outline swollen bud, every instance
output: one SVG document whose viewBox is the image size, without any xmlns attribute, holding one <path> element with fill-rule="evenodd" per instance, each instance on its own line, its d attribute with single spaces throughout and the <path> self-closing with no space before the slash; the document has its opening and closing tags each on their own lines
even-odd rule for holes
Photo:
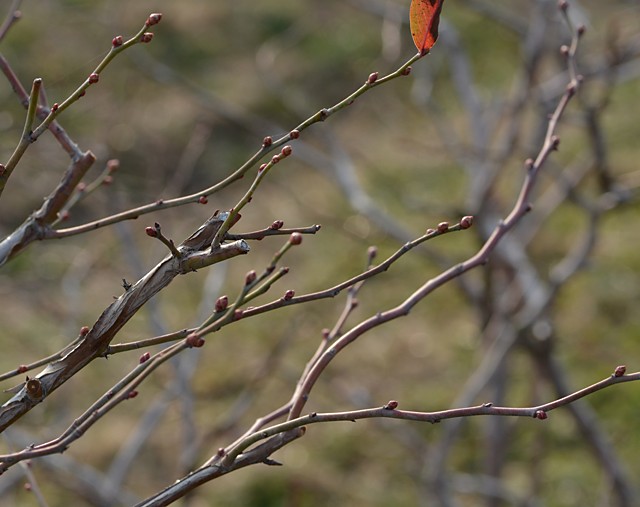
<svg viewBox="0 0 640 507">
<path fill-rule="evenodd" d="M 465 216 L 460 220 L 460 225 L 461 229 L 467 229 L 471 227 L 473 223 L 473 216 Z"/>
<path fill-rule="evenodd" d="M 374 72 L 370 74 L 367 80 L 367 84 L 371 85 L 377 81 L 379 75 L 378 72 Z"/>
<path fill-rule="evenodd" d="M 150 43 L 153 38 L 154 34 L 150 32 L 146 32 L 142 34 L 140 38 L 140 42 L 145 43 Z"/>
<path fill-rule="evenodd" d="M 91 73 L 88 79 L 89 84 L 94 84 L 98 82 L 99 80 L 99 74 L 95 73 Z"/>
<path fill-rule="evenodd" d="M 207 197 L 203 195 L 199 197 L 198 202 L 201 204 L 207 204 L 208 202 L 208 201 Z"/>
<path fill-rule="evenodd" d="M 537 410 L 534 415 L 534 418 L 541 420 L 544 420 L 548 418 L 548 415 L 546 411 L 542 410 Z"/>
<path fill-rule="evenodd" d="M 257 278 L 257 275 L 255 271 L 256 270 L 252 270 L 248 272 L 245 277 L 245 285 L 249 285 L 254 282 Z"/>
<path fill-rule="evenodd" d="M 616 367 L 614 373 L 614 377 L 619 377 L 623 376 L 626 372 L 626 365 L 620 365 Z"/>
<path fill-rule="evenodd" d="M 302 234 L 298 232 L 295 232 L 290 235 L 289 242 L 292 246 L 300 245 L 302 241 Z"/>
<path fill-rule="evenodd" d="M 145 353 L 141 355 L 139 359 L 139 363 L 142 364 L 146 362 L 150 359 L 150 354 L 149 352 L 145 352 Z"/>
<path fill-rule="evenodd" d="M 112 45 L 115 49 L 116 48 L 122 45 L 124 41 L 122 36 L 119 35 L 119 36 L 114 37 L 112 40 Z"/>
<path fill-rule="evenodd" d="M 390 400 L 383 408 L 386 410 L 395 410 L 398 406 L 398 401 L 394 400 Z"/>
<path fill-rule="evenodd" d="M 156 229 L 156 228 L 149 226 L 145 228 L 145 231 L 147 235 L 154 238 L 158 237 L 158 233 Z"/>
<path fill-rule="evenodd" d="M 145 23 L 146 26 L 152 26 L 157 24 L 161 21 L 162 17 L 162 13 L 153 13 L 152 12 Z"/>
<path fill-rule="evenodd" d="M 284 300 L 287 301 L 291 300 L 295 295 L 295 291 L 291 289 L 290 289 L 286 291 L 283 297 Z"/>
<path fill-rule="evenodd" d="M 438 232 L 441 233 L 447 232 L 449 228 L 449 226 L 448 222 L 442 222 L 438 224 L 437 229 Z"/>
<path fill-rule="evenodd" d="M 271 136 L 267 136 L 265 137 L 264 137 L 262 145 L 264 147 L 268 147 L 272 145 L 273 141 L 273 140 Z"/>
<path fill-rule="evenodd" d="M 215 311 L 216 313 L 220 313 L 226 310 L 228 306 L 228 298 L 225 294 L 216 300 L 215 307 Z"/>
</svg>

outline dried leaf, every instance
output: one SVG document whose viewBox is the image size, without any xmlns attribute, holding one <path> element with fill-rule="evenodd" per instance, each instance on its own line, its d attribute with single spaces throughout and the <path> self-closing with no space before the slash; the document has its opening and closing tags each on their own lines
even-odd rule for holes
<svg viewBox="0 0 640 507">
<path fill-rule="evenodd" d="M 410 26 L 413 40 L 418 50 L 422 54 L 426 54 L 432 47 L 435 43 L 438 37 L 438 29 L 441 11 L 444 0 L 412 0 L 410 8 Z"/>
</svg>

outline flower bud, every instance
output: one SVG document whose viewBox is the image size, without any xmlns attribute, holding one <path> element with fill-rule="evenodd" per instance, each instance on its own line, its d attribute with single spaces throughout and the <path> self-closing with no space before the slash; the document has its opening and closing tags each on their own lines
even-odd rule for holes
<svg viewBox="0 0 640 507">
<path fill-rule="evenodd" d="M 157 24 L 161 21 L 162 17 L 162 13 L 154 13 L 150 14 L 146 22 L 145 23 L 146 26 L 152 26 Z"/>
<path fill-rule="evenodd" d="M 283 297 L 284 300 L 287 301 L 291 300 L 295 295 L 295 291 L 291 289 L 290 289 L 286 291 Z"/>
<path fill-rule="evenodd" d="M 298 139 L 300 135 L 300 134 L 299 130 L 295 129 L 291 131 L 290 134 L 289 133 L 291 139 Z"/>
<path fill-rule="evenodd" d="M 473 216 L 465 216 L 460 220 L 460 225 L 461 229 L 467 229 L 471 227 L 473 223 Z"/>
<path fill-rule="evenodd" d="M 158 233 L 156 229 L 153 227 L 149 226 L 145 228 L 145 231 L 147 235 L 154 238 L 158 237 Z"/>
<path fill-rule="evenodd" d="M 215 306 L 215 311 L 216 313 L 220 313 L 226 310 L 228 306 L 228 297 L 225 295 L 219 297 L 216 301 Z"/>
<path fill-rule="evenodd" d="M 442 222 L 438 224 L 437 229 L 438 232 L 441 233 L 447 232 L 449 228 L 449 226 L 448 222 Z"/>
<path fill-rule="evenodd" d="M 145 353 L 141 355 L 139 359 L 139 363 L 142 364 L 149 360 L 150 358 L 150 354 L 149 352 L 145 352 Z"/>
<path fill-rule="evenodd" d="M 198 202 L 201 204 L 207 204 L 208 202 L 208 201 L 207 197 L 203 195 L 199 197 Z"/>
<path fill-rule="evenodd" d="M 302 234 L 298 232 L 295 232 L 290 235 L 289 242 L 292 246 L 300 245 L 302 242 Z"/>
<path fill-rule="evenodd" d="M 245 277 L 245 285 L 249 285 L 253 283 L 257 279 L 257 275 L 255 271 L 256 270 L 252 270 L 248 272 Z"/>
<path fill-rule="evenodd" d="M 262 145 L 264 147 L 268 147 L 272 145 L 273 141 L 273 140 L 271 136 L 267 136 L 265 137 L 264 137 Z"/>
<path fill-rule="evenodd" d="M 626 372 L 626 365 L 620 365 L 615 368 L 614 375 L 615 377 L 619 377 L 623 376 Z"/>
<path fill-rule="evenodd" d="M 370 74 L 367 80 L 367 84 L 371 85 L 377 81 L 379 75 L 378 72 L 374 72 Z"/>
<path fill-rule="evenodd" d="M 140 42 L 145 43 L 150 43 L 153 38 L 154 34 L 150 32 L 146 32 L 142 34 L 140 38 Z"/>
<path fill-rule="evenodd" d="M 119 35 L 119 36 L 114 37 L 112 40 L 112 45 L 114 48 L 118 47 L 122 45 L 124 41 L 123 42 L 123 37 Z"/>
</svg>

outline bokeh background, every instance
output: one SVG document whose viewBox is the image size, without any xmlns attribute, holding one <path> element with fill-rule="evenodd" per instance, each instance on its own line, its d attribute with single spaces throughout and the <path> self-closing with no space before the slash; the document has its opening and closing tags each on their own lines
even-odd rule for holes
<svg viewBox="0 0 640 507">
<path fill-rule="evenodd" d="M 335 411 L 378 406 L 397 398 L 402 408 L 427 411 L 451 408 L 471 388 L 479 367 L 503 337 L 495 323 L 512 325 L 513 343 L 493 375 L 471 401 L 528 407 L 558 397 L 560 383 L 570 392 L 608 376 L 619 363 L 638 370 L 640 318 L 637 311 L 640 271 L 637 197 L 640 124 L 640 5 L 634 0 L 572 0 L 571 20 L 588 28 L 577 59 L 586 84 L 561 121 L 562 142 L 541 179 L 532 216 L 512 238 L 521 247 L 499 253 L 487 267 L 437 291 L 400 320 L 366 334 L 333 362 L 315 388 L 308 410 Z M 302 133 L 291 158 L 276 167 L 244 213 L 237 230 L 256 230 L 282 218 L 289 227 L 322 224 L 322 229 L 285 257 L 291 272 L 261 303 L 278 298 L 289 287 L 300 294 L 330 287 L 364 269 L 368 246 L 377 245 L 380 260 L 437 223 L 477 214 L 477 227 L 465 233 L 445 236 L 410 254 L 364 285 L 347 327 L 399 303 L 428 278 L 475 253 L 489 229 L 512 206 L 523 178 L 523 161 L 539 150 L 547 118 L 568 82 L 559 46 L 570 41 L 553 0 L 446 0 L 440 38 L 431 55 L 415 64 L 411 75 L 368 92 L 347 109 Z M 229 175 L 258 149 L 265 135 L 281 136 L 322 107 L 332 106 L 364 82 L 371 72 L 390 73 L 415 53 L 408 25 L 408 1 L 147 1 L 126 2 L 41 0 L 22 3 L 22 18 L 0 44 L 0 49 L 24 84 L 42 76 L 50 104 L 70 94 L 102 59 L 115 35 L 135 33 L 151 11 L 165 13 L 151 44 L 136 46 L 111 63 L 85 97 L 62 115 L 59 121 L 82 149 L 94 151 L 98 159 L 87 180 L 97 176 L 110 158 L 121 161 L 113 182 L 80 203 L 64 226 L 78 224 L 141 204 L 198 191 Z M 630 505 L 638 488 L 640 388 L 632 382 L 594 394 L 575 411 L 554 410 L 547 421 L 480 419 L 434 425 L 373 420 L 312 426 L 306 436 L 274 455 L 285 467 L 249 467 L 200 488 L 181 504 L 190 506 L 451 505 Z M 233 324 L 155 373 L 141 388 L 139 397 L 113 411 L 63 455 L 34 461 L 30 468 L 49 505 L 132 505 L 192 470 L 265 414 L 287 401 L 305 364 L 342 311 L 345 295 L 333 299 L 289 308 Z M 144 227 L 158 221 L 167 235 L 180 242 L 217 209 L 230 209 L 245 192 L 249 177 L 201 204 L 173 209 L 62 241 L 35 243 L 0 270 L 0 368 L 3 372 L 56 352 L 74 338 L 82 325 L 91 325 L 127 281 L 135 281 L 167 254 L 162 244 L 145 236 Z M 127 325 L 114 342 L 132 341 L 200 324 L 220 294 L 236 295 L 247 271 L 263 269 L 284 239 L 256 241 L 249 256 L 174 281 Z M 53 438 L 138 362 L 138 351 L 96 361 L 6 432 L 2 453 Z M 69 162 L 51 135 L 44 135 L 27 152 L 0 201 L 0 233 L 5 237 L 39 206 Z M 24 111 L 5 79 L 0 87 L 0 152 L 7 161 L 21 133 Z M 37 505 L 19 466 L 0 477 L 2 505 Z M 565 255 L 587 243 L 582 261 L 556 289 L 552 279 Z M 541 287 L 558 292 L 530 322 L 521 313 Z"/>
</svg>

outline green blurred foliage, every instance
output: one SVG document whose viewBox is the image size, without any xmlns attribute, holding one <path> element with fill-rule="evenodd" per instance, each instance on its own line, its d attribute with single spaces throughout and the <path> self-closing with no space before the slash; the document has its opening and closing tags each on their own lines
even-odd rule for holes
<svg viewBox="0 0 640 507">
<path fill-rule="evenodd" d="M 165 13 L 151 44 L 136 46 L 112 63 L 85 96 L 59 119 L 80 148 L 92 150 L 99 158 L 88 177 L 95 177 L 110 158 L 121 160 L 113 185 L 96 193 L 73 210 L 70 226 L 159 199 L 198 191 L 225 177 L 258 149 L 265 135 L 280 136 L 322 107 L 333 105 L 359 86 L 371 71 L 391 72 L 414 53 L 408 27 L 402 27 L 400 48 L 394 60 L 383 56 L 382 18 L 359 7 L 359 2 L 279 0 L 225 2 L 148 0 L 128 2 L 50 0 L 23 4 L 23 17 L 2 43 L 2 51 L 25 86 L 35 77 L 43 77 L 49 103 L 58 102 L 74 90 L 107 52 L 113 35 L 134 33 L 152 11 Z M 5 371 L 58 350 L 75 337 L 81 325 L 90 325 L 121 290 L 121 279 L 134 280 L 160 260 L 166 249 L 144 235 L 144 226 L 160 221 L 166 234 L 180 242 L 216 209 L 231 208 L 249 184 L 243 180 L 202 206 L 178 208 L 60 242 L 35 244 L 0 271 L 0 370 Z M 383 505 L 428 505 L 424 453 L 409 442 L 435 443 L 444 425 L 429 426 L 401 421 L 366 421 L 310 427 L 306 436 L 274 456 L 287 466 L 275 468 L 250 467 L 199 489 L 190 505 L 256 506 Z M 454 222 L 464 213 L 468 177 L 443 146 L 440 119 L 412 103 L 412 79 L 401 79 L 370 92 L 345 111 L 304 133 L 304 141 L 326 152 L 328 132 L 347 148 L 363 188 L 415 236 L 443 220 Z M 454 285 L 448 285 L 415 308 L 410 316 L 373 331 L 335 360 L 315 389 L 309 410 L 328 411 L 376 406 L 397 398 L 407 410 L 447 409 L 481 357 L 477 316 Z M 344 297 L 306 307 L 290 308 L 233 325 L 210 337 L 200 351 L 193 382 L 201 441 L 192 468 L 235 437 L 254 420 L 287 400 L 303 367 L 319 343 L 322 328 L 331 328 L 342 308 Z M 638 357 L 640 267 L 636 250 L 638 209 L 634 203 L 606 217 L 590 267 L 564 287 L 555 310 L 559 350 L 575 389 L 609 375 L 615 366 Z M 330 172 L 293 157 L 276 168 L 242 217 L 240 230 L 255 230 L 282 218 L 289 227 L 321 223 L 323 228 L 285 258 L 292 271 L 263 303 L 292 287 L 300 294 L 325 288 L 356 274 L 365 266 L 367 246 L 377 244 L 381 260 L 401 245 L 352 208 Z M 602 484 L 601 472 L 569 417 L 560 409 L 548 421 L 508 420 L 508 485 L 517 490 L 528 487 L 531 462 L 541 463 L 542 500 L 549 506 L 591 505 Z M 511 93 L 521 57 L 515 33 L 471 9 L 468 2 L 447 2 L 443 17 L 456 29 L 469 56 L 479 95 L 489 103 Z M 137 352 L 94 363 L 24 419 L 24 426 L 39 439 L 51 439 L 137 363 Z M 51 136 L 43 136 L 26 154 L 0 203 L 0 231 L 5 236 L 38 206 L 69 162 Z M 105 470 L 147 407 L 177 375 L 169 364 L 144 383 L 139 397 L 112 412 L 64 455 Z M 125 486 L 142 497 L 173 482 L 189 469 L 176 461 L 176 448 L 184 445 L 179 401 L 174 401 L 128 475 Z M 638 80 L 631 80 L 614 88 L 604 117 L 611 169 L 618 176 L 638 170 Z M 350 324 L 401 302 L 423 280 L 440 272 L 441 266 L 419 250 L 366 284 Z M 640 390 L 630 383 L 589 398 L 628 471 L 639 469 L 640 443 L 636 427 Z M 584 0 L 581 4 L 591 21 L 582 54 L 602 57 L 612 31 L 622 38 L 637 28 L 640 14 L 634 2 Z M 154 301 L 167 331 L 197 325 L 205 272 L 178 279 Z M 567 203 L 545 226 L 533 246 L 538 268 L 551 267 L 571 247 L 585 220 Z M 432 55 L 415 65 L 414 74 L 430 73 L 439 110 L 464 139 L 467 119 L 437 45 Z M 493 422 L 478 418 L 467 423 L 450 462 L 451 474 L 477 473 L 483 466 L 483 437 Z M 510 367 L 514 385 L 508 401 L 517 406 L 553 398 L 526 355 L 515 353 Z M 252 244 L 252 254 L 228 264 L 221 293 L 235 295 L 246 271 L 263 269 L 283 241 L 275 238 Z M 24 112 L 7 83 L 0 87 L 0 152 L 6 161 L 20 135 Z M 72 476 L 48 482 L 47 470 L 34 463 L 33 469 L 51 505 L 85 505 L 70 485 Z M 477 247 L 477 237 L 466 233 L 440 238 L 432 247 L 448 266 L 471 255 Z M 585 137 L 569 115 L 562 128 L 562 149 L 550 163 L 556 170 L 584 151 Z M 536 151 L 538 146 L 522 146 L 513 154 L 512 171 L 501 181 L 497 202 L 511 203 L 522 180 L 522 160 Z M 210 433 L 242 392 L 256 396 L 250 410 L 228 432 Z M 143 309 L 114 341 L 121 342 L 154 336 L 153 310 Z M 250 377 L 283 339 L 272 375 L 255 383 Z M 199 134 L 206 140 L 200 154 L 181 174 L 189 143 Z M 527 13 L 531 1 L 495 2 L 511 13 Z M 478 495 L 460 495 L 460 506 L 481 505 Z M 545 79 L 558 73 L 561 61 L 545 65 Z M 14 492 L 15 505 L 27 505 L 27 492 Z M 406 7 L 407 2 L 389 1 L 388 5 Z"/>
</svg>

